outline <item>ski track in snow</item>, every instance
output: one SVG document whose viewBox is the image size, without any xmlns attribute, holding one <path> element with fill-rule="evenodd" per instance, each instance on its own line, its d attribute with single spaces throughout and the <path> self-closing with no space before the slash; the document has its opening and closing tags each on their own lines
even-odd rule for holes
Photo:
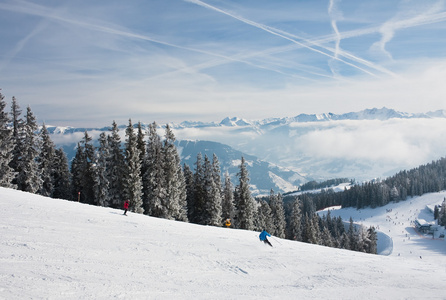
<svg viewBox="0 0 446 300">
<path fill-rule="evenodd" d="M 272 238 L 273 249 L 259 241 L 258 232 L 203 226 L 148 217 L 132 213 L 123 217 L 122 211 L 48 198 L 8 189 L 0 188 L 0 295 L 0 299 L 211 299 L 222 297 L 236 299 L 391 299 L 444 298 L 446 267 L 444 240 L 425 239 L 414 233 L 406 219 L 411 217 L 410 212 L 424 214 L 423 207 L 428 204 L 441 202 L 446 193 L 432 194 L 373 210 L 367 209 L 361 210 L 349 209 L 333 211 L 331 215 L 344 214 L 347 221 L 352 213 L 354 221 L 377 226 L 393 239 L 393 250 L 389 256 L 366 254 Z M 385 211 L 390 208 L 398 220 L 397 225 L 387 221 Z M 411 238 L 403 241 L 407 232 Z"/>
</svg>

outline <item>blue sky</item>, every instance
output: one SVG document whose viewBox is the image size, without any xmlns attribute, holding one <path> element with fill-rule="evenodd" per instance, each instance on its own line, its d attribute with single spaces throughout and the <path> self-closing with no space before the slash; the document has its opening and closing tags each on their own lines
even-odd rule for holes
<svg viewBox="0 0 446 300">
<path fill-rule="evenodd" d="M 129 120 L 146 122 L 219 121 L 228 115 L 250 119 L 293 116 L 303 113 L 341 113 L 383 106 L 406 112 L 425 112 L 446 108 L 446 1 L 282 1 L 248 0 L 226 1 L 213 0 L 81 1 L 23 1 L 3 0 L 0 4 L 0 87 L 8 102 L 14 95 L 23 109 L 29 104 L 39 121 L 50 125 L 91 126 L 107 126 L 114 120 L 124 125 Z"/>
</svg>

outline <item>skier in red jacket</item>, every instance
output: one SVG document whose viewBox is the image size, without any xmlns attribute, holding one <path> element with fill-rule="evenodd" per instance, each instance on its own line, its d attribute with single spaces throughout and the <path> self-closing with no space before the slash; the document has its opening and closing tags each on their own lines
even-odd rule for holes
<svg viewBox="0 0 446 300">
<path fill-rule="evenodd" d="M 125 216 L 129 207 L 129 200 L 125 200 L 124 204 L 124 208 L 125 212 L 124 210 L 124 214 Z"/>
</svg>

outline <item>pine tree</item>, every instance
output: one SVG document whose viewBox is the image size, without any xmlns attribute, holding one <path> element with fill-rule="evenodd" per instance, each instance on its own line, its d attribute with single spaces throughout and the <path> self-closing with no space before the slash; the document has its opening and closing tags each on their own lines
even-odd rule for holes
<svg viewBox="0 0 446 300">
<path fill-rule="evenodd" d="M 439 216 L 440 210 L 438 205 L 435 205 L 434 210 L 434 220 L 438 220 L 439 218 Z"/>
<path fill-rule="evenodd" d="M 198 152 L 197 159 L 195 164 L 194 183 L 194 202 L 193 217 L 191 222 L 199 224 L 205 224 L 205 216 L 204 218 L 205 210 L 205 200 L 204 177 L 204 169 L 202 163 L 202 154 Z"/>
<path fill-rule="evenodd" d="M 186 181 L 183 170 L 181 168 L 181 160 L 177 151 L 176 152 L 175 156 L 177 168 L 178 190 L 178 196 L 179 210 L 175 216 L 174 215 L 175 220 L 180 221 L 187 222 L 189 221 L 188 217 L 187 204 L 187 192 Z"/>
<path fill-rule="evenodd" d="M 15 175 L 16 175 L 12 183 L 17 186 L 17 176 L 19 176 L 20 169 L 19 162 L 20 159 L 25 150 L 23 145 L 24 131 L 24 120 L 20 117 L 21 113 L 20 108 L 15 97 L 12 97 L 11 111 L 12 133 L 12 142 L 14 146 L 12 153 L 12 159 L 9 165 L 14 171 Z"/>
<path fill-rule="evenodd" d="M 340 244 L 342 249 L 350 250 L 352 246 L 350 242 L 350 239 L 346 231 L 345 233 L 345 230 L 341 236 L 341 242 Z"/>
<path fill-rule="evenodd" d="M 89 136 L 87 131 L 85 131 L 84 136 L 80 143 L 78 143 L 78 148 L 74 159 L 72 165 L 73 187 L 78 194 L 80 202 L 97 205 L 97 199 L 95 198 L 94 185 L 95 179 L 94 177 L 95 173 L 94 169 L 95 157 L 95 153 L 94 148 L 92 144 L 92 138 Z"/>
<path fill-rule="evenodd" d="M 291 239 L 298 241 L 302 241 L 302 215 L 300 205 L 301 207 L 300 201 L 297 197 L 296 200 L 293 202 L 291 215 L 290 220 L 290 235 Z"/>
<path fill-rule="evenodd" d="M 184 177 L 181 168 L 179 156 L 176 148 L 174 144 L 175 138 L 173 132 L 168 125 L 166 125 L 163 152 L 163 165 L 165 180 L 164 179 L 166 195 L 164 199 L 162 199 L 164 214 L 164 218 L 187 221 L 186 200 L 186 190 Z"/>
<path fill-rule="evenodd" d="M 365 249 L 367 253 L 376 254 L 377 254 L 377 234 L 375 228 L 372 226 L 371 225 L 367 231 L 367 239 L 365 245 Z"/>
<path fill-rule="evenodd" d="M 71 171 L 72 185 L 72 199 L 79 201 L 81 200 L 81 192 L 83 184 L 83 171 L 85 158 L 84 157 L 85 155 L 80 143 L 80 141 L 77 145 L 76 152 L 71 164 L 71 168 L 70 173 Z"/>
<path fill-rule="evenodd" d="M 109 197 L 110 197 L 108 201 L 111 207 L 116 208 L 121 208 L 123 200 L 122 199 L 122 194 L 123 188 L 122 183 L 124 171 L 124 157 L 123 152 L 121 146 L 121 140 L 118 127 L 115 121 L 113 121 L 111 131 L 111 133 L 108 137 L 108 141 L 110 157 L 110 166 L 108 170 L 109 182 Z"/>
<path fill-rule="evenodd" d="M 221 191 L 217 184 L 214 181 L 214 169 L 207 155 L 205 155 L 204 178 L 205 207 L 205 225 L 220 226 L 222 225 L 221 213 L 222 215 L 221 204 Z"/>
<path fill-rule="evenodd" d="M 446 226 L 446 198 L 445 198 L 441 205 L 440 211 L 439 214 L 439 219 L 438 224 L 442 226 Z"/>
<path fill-rule="evenodd" d="M 329 247 L 334 247 L 334 241 L 328 228 L 328 227 L 325 226 L 322 231 L 321 236 L 321 241 L 322 245 Z"/>
<path fill-rule="evenodd" d="M 52 197 L 54 192 L 54 183 L 55 161 L 55 146 L 50 137 L 47 129 L 44 123 L 40 133 L 40 140 L 41 138 L 40 147 L 40 153 L 38 159 L 40 172 L 42 181 L 42 185 L 39 192 L 42 196 Z"/>
<path fill-rule="evenodd" d="M 271 208 L 273 218 L 274 226 L 272 233 L 273 235 L 281 238 L 285 238 L 285 231 L 286 227 L 285 214 L 283 206 L 283 202 L 282 197 L 280 193 L 276 196 L 271 188 L 269 202 L 269 204 Z"/>
<path fill-rule="evenodd" d="M 109 190 L 109 176 L 108 172 L 110 164 L 110 155 L 108 141 L 106 134 L 102 132 L 99 138 L 99 145 L 97 149 L 95 157 L 94 182 L 94 193 L 96 201 L 99 206 L 107 207 L 110 206 L 109 199 L 110 201 Z"/>
<path fill-rule="evenodd" d="M 183 164 L 183 171 L 185 180 L 186 188 L 186 196 L 188 220 L 192 221 L 193 220 L 194 212 L 195 201 L 194 176 L 193 172 L 187 164 Z"/>
<path fill-rule="evenodd" d="M 166 197 L 165 180 L 163 165 L 163 160 L 164 162 L 161 140 L 156 130 L 157 124 L 154 122 L 148 126 L 148 139 L 146 155 L 144 163 L 145 173 L 143 176 L 143 206 L 146 214 L 157 217 L 161 217 L 164 215 L 163 210 L 163 199 Z"/>
<path fill-rule="evenodd" d="M 236 207 L 237 211 L 236 215 L 237 227 L 241 229 L 254 230 L 254 214 L 256 210 L 255 203 L 253 198 L 249 189 L 249 176 L 244 157 L 241 157 L 240 171 L 238 174 L 239 180 L 239 184 L 237 187 L 238 192 L 238 196 L 236 200 Z"/>
<path fill-rule="evenodd" d="M 302 236 L 302 241 L 306 243 L 310 243 L 312 234 L 312 230 L 311 227 L 312 225 L 311 220 L 308 215 L 309 214 L 305 214 L 303 222 L 304 226 L 303 225 Z"/>
<path fill-rule="evenodd" d="M 265 201 L 261 200 L 259 205 L 257 209 L 257 217 L 255 220 L 255 228 L 256 230 L 261 231 L 265 230 L 268 232 L 273 232 L 274 227 L 273 216 L 270 205 Z"/>
<path fill-rule="evenodd" d="M 141 122 L 138 122 L 137 129 L 137 147 L 139 151 L 140 155 L 140 160 L 142 165 L 146 155 L 146 149 L 145 134 L 142 128 L 142 126 Z M 141 171 L 142 175 L 144 172 L 143 168 Z"/>
<path fill-rule="evenodd" d="M 70 200 L 72 199 L 71 180 L 71 176 L 70 174 L 68 160 L 65 153 L 61 147 L 55 151 L 55 159 L 54 163 L 55 167 L 54 172 L 54 185 L 53 196 L 54 198 Z"/>
<path fill-rule="evenodd" d="M 349 250 L 357 251 L 358 240 L 352 217 L 350 217 L 349 224 L 349 228 L 347 233 L 348 239 L 348 243 L 350 246 Z"/>
<path fill-rule="evenodd" d="M 219 194 L 220 194 L 220 198 L 222 195 L 222 189 L 221 170 L 219 160 L 216 154 L 214 152 L 213 156 L 212 167 L 212 173 L 213 179 Z"/>
<path fill-rule="evenodd" d="M 223 193 L 222 206 L 222 219 L 224 220 L 228 219 L 233 220 L 235 215 L 234 199 L 233 186 L 228 172 L 226 172 L 225 175 L 225 181 Z"/>
<path fill-rule="evenodd" d="M 137 213 L 144 213 L 142 198 L 142 191 L 141 168 L 140 152 L 138 148 L 137 137 L 134 132 L 133 126 L 131 120 L 129 120 L 129 124 L 126 130 L 125 157 L 125 166 L 122 183 L 123 187 L 123 194 L 124 198 L 130 201 L 130 209 Z"/>
<path fill-rule="evenodd" d="M 16 186 L 12 183 L 16 175 L 13 168 L 10 167 L 10 163 L 12 162 L 13 158 L 13 153 L 14 145 L 12 135 L 12 130 L 8 127 L 9 119 L 8 114 L 5 110 L 6 106 L 6 102 L 4 101 L 4 97 L 0 92 L 0 186 L 10 188 L 15 188 Z"/>
<path fill-rule="evenodd" d="M 27 107 L 26 121 L 23 127 L 23 136 L 21 140 L 21 153 L 19 154 L 18 167 L 19 172 L 17 178 L 17 185 L 19 190 L 26 191 L 32 193 L 36 193 L 40 190 L 42 183 L 37 158 L 39 154 L 39 150 L 36 135 L 37 128 L 36 120 L 32 112 L 30 107 Z"/>
<path fill-rule="evenodd" d="M 310 243 L 319 245 L 323 244 L 321 242 L 321 230 L 319 224 L 319 218 L 317 214 L 313 214 L 312 218 L 311 219 L 312 226 L 311 227 L 313 231 L 311 237 Z"/>
</svg>

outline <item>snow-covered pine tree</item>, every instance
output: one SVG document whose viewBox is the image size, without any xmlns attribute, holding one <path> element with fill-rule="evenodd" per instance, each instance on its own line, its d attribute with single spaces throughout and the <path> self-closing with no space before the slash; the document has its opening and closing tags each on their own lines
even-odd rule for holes
<svg viewBox="0 0 446 300">
<path fill-rule="evenodd" d="M 434 220 L 439 220 L 440 210 L 440 209 L 438 205 L 435 205 L 434 210 Z M 436 222 L 439 223 L 439 221 Z"/>
<path fill-rule="evenodd" d="M 220 226 L 222 225 L 221 212 L 221 193 L 220 189 L 214 181 L 214 168 L 206 154 L 205 156 L 204 173 L 204 179 L 205 205 L 205 225 Z"/>
<path fill-rule="evenodd" d="M 97 202 L 95 198 L 94 187 L 94 175 L 95 175 L 94 171 L 95 153 L 94 148 L 92 144 L 92 138 L 89 136 L 87 131 L 85 131 L 84 136 L 80 143 L 78 144 L 78 148 L 72 166 L 73 185 L 77 190 L 76 192 L 80 193 L 80 202 L 97 205 Z"/>
<path fill-rule="evenodd" d="M 181 219 L 184 221 L 185 217 L 187 217 L 186 204 L 186 193 L 184 177 L 182 172 L 178 153 L 174 143 L 175 141 L 175 136 L 167 123 L 165 130 L 165 136 L 163 148 L 163 165 L 165 180 L 164 179 L 166 195 L 162 200 L 164 213 L 164 218 L 177 220 Z"/>
<path fill-rule="evenodd" d="M 70 173 L 71 171 L 72 185 L 72 197 L 70 197 L 74 200 L 80 201 L 82 196 L 81 193 L 83 183 L 82 182 L 83 180 L 82 175 L 83 177 L 83 172 L 85 157 L 84 158 L 85 155 L 80 143 L 80 141 L 77 145 L 76 152 L 71 164 L 71 168 Z"/>
<path fill-rule="evenodd" d="M 321 239 L 320 241 L 323 246 L 332 247 L 334 246 L 334 243 L 333 238 L 328 228 L 329 227 L 324 226 L 324 227 L 321 233 Z"/>
<path fill-rule="evenodd" d="M 437 221 L 439 225 L 444 226 L 446 226 L 446 198 L 444 198 L 444 199 L 439 210 L 439 216 L 438 221 Z"/>
<path fill-rule="evenodd" d="M 219 160 L 216 154 L 214 153 L 213 152 L 212 170 L 213 174 L 212 172 L 213 179 L 219 194 L 220 194 L 220 197 L 222 197 L 222 193 L 223 187 L 222 189 L 221 170 Z"/>
<path fill-rule="evenodd" d="M 321 238 L 321 228 L 319 225 L 319 220 L 320 220 L 319 216 L 315 213 L 315 215 L 314 213 L 311 219 L 312 225 L 312 226 L 314 229 L 314 241 L 310 242 L 314 244 L 322 245 Z"/>
<path fill-rule="evenodd" d="M 290 238 L 297 241 L 302 241 L 302 219 L 301 204 L 299 198 L 297 198 L 293 201 L 290 219 L 290 227 L 289 225 Z"/>
<path fill-rule="evenodd" d="M 348 243 L 350 246 L 349 250 L 357 251 L 358 249 L 358 238 L 356 230 L 354 226 L 353 220 L 352 217 L 350 217 L 349 222 L 349 228 L 347 233 L 348 239 Z"/>
<path fill-rule="evenodd" d="M 365 241 L 364 249 L 366 253 L 377 254 L 377 234 L 375 228 L 372 226 L 370 226 L 367 230 L 366 237 L 367 237 Z"/>
<path fill-rule="evenodd" d="M 109 160 L 110 156 L 107 135 L 103 131 L 99 137 L 99 145 L 96 152 L 95 157 L 95 164 L 94 173 L 95 171 L 94 180 L 94 193 L 96 201 L 99 206 L 107 207 L 110 206 L 109 199 L 110 201 L 109 190 L 109 179 L 108 170 L 110 165 Z"/>
<path fill-rule="evenodd" d="M 20 189 L 17 185 L 17 176 L 19 176 L 19 161 L 21 156 L 24 151 L 22 143 L 23 143 L 24 129 L 24 121 L 20 116 L 22 112 L 19 106 L 15 97 L 12 97 L 11 110 L 12 134 L 12 142 L 14 146 L 12 153 L 12 159 L 9 165 L 15 172 L 15 177 L 13 183 Z"/>
<path fill-rule="evenodd" d="M 40 152 L 38 158 L 41 180 L 42 178 L 42 184 L 38 194 L 48 197 L 52 197 L 54 190 L 54 183 L 55 161 L 55 146 L 50 137 L 47 129 L 44 123 L 40 132 Z"/>
<path fill-rule="evenodd" d="M 236 213 L 237 227 L 241 229 L 254 230 L 254 215 L 256 211 L 256 205 L 249 189 L 249 175 L 244 157 L 241 157 L 240 172 L 237 174 L 239 178 L 239 185 L 237 186 L 238 196 L 236 199 L 236 207 L 237 211 Z"/>
<path fill-rule="evenodd" d="M 272 233 L 274 228 L 274 223 L 272 217 L 273 217 L 270 205 L 265 201 L 261 200 L 259 205 L 257 209 L 257 216 L 255 219 L 255 229 L 259 231 L 261 231 L 265 230 L 270 233 Z"/>
<path fill-rule="evenodd" d="M 15 188 L 15 185 L 12 183 L 15 176 L 14 170 L 9 166 L 13 158 L 13 153 L 14 145 L 12 135 L 12 131 L 9 127 L 9 119 L 8 114 L 5 110 L 6 106 L 6 102 L 4 101 L 4 97 L 0 92 L 0 186 L 10 188 Z"/>
<path fill-rule="evenodd" d="M 146 144 L 145 137 L 146 135 L 143 129 L 141 122 L 138 122 L 137 129 L 137 147 L 139 151 L 140 155 L 141 171 L 141 179 L 144 175 L 146 171 L 146 162 L 145 164 L 146 156 Z M 143 188 L 144 191 L 144 187 L 143 178 L 142 180 Z M 142 198 L 144 203 L 144 195 Z M 144 208 L 144 204 L 143 205 Z"/>
<path fill-rule="evenodd" d="M 146 149 L 145 134 L 143 130 L 141 122 L 138 122 L 137 129 L 137 147 L 140 153 L 140 159 L 142 165 L 146 155 Z M 143 173 L 143 170 L 141 170 L 141 173 Z"/>
<path fill-rule="evenodd" d="M 341 236 L 340 248 L 344 249 L 349 250 L 351 249 L 351 245 L 349 237 L 346 231 L 345 230 Z"/>
<path fill-rule="evenodd" d="M 55 159 L 54 166 L 55 164 L 54 175 L 54 185 L 53 196 L 54 198 L 70 200 L 72 199 L 71 174 L 70 174 L 68 160 L 66 155 L 62 148 L 60 148 L 55 150 Z"/>
<path fill-rule="evenodd" d="M 23 127 L 23 136 L 21 140 L 21 144 L 22 146 L 20 150 L 22 151 L 19 155 L 18 167 L 19 171 L 17 178 L 17 185 L 19 190 L 26 191 L 32 193 L 36 193 L 40 190 L 42 183 L 37 160 L 39 153 L 38 142 L 36 136 L 36 132 L 38 128 L 35 118 L 29 106 L 27 108 L 26 120 Z"/>
<path fill-rule="evenodd" d="M 272 214 L 272 218 L 274 223 L 274 227 L 272 233 L 273 235 L 281 238 L 285 238 L 285 231 L 286 227 L 285 214 L 283 206 L 283 202 L 281 194 L 279 192 L 276 196 L 271 188 L 269 200 L 269 204 L 271 208 Z"/>
<path fill-rule="evenodd" d="M 303 242 L 314 244 L 321 244 L 320 237 L 320 231 L 318 221 L 317 214 L 310 215 L 306 214 L 305 217 L 303 232 L 302 238 Z"/>
<path fill-rule="evenodd" d="M 188 220 L 192 221 L 194 214 L 195 202 L 194 175 L 192 171 L 189 166 L 190 165 L 184 164 L 183 167 L 183 172 L 185 180 L 186 190 L 186 194 L 187 212 Z"/>
<path fill-rule="evenodd" d="M 224 220 L 229 219 L 233 221 L 235 213 L 234 200 L 234 194 L 233 187 L 228 171 L 226 171 L 225 174 L 225 181 L 223 193 L 222 204 L 222 219 Z"/>
<path fill-rule="evenodd" d="M 133 126 L 131 120 L 129 120 L 129 124 L 126 129 L 125 157 L 125 161 L 123 177 L 123 195 L 125 199 L 130 201 L 130 209 L 137 213 L 144 213 L 142 198 L 142 190 L 141 167 L 140 153 L 138 148 L 137 137 L 134 131 Z"/>
<path fill-rule="evenodd" d="M 124 157 L 123 152 L 121 146 L 121 140 L 118 127 L 115 121 L 113 121 L 110 135 L 108 137 L 108 141 L 110 157 L 110 166 L 108 172 L 109 180 L 109 205 L 114 208 L 121 208 L 123 203 L 122 192 L 122 178 L 124 171 Z"/>
<path fill-rule="evenodd" d="M 202 154 L 198 152 L 197 159 L 195 164 L 194 183 L 194 203 L 193 216 L 190 221 L 194 223 L 201 224 L 205 224 L 205 200 L 204 177 L 204 170 L 202 162 Z"/>
<path fill-rule="evenodd" d="M 310 243 L 312 232 L 311 226 L 312 226 L 311 220 L 306 212 L 303 218 L 304 218 L 302 224 L 303 224 L 302 237 L 302 242 L 309 243 Z"/>
<path fill-rule="evenodd" d="M 148 126 L 148 140 L 145 160 L 144 163 L 145 172 L 143 175 L 143 206 L 145 213 L 151 216 L 159 217 L 163 217 L 163 209 L 162 202 L 166 195 L 165 184 L 165 179 L 163 167 L 163 155 L 161 139 L 157 133 L 157 126 L 156 122 L 154 122 Z"/>
<path fill-rule="evenodd" d="M 186 181 L 183 170 L 181 168 L 181 160 L 177 150 L 175 152 L 175 157 L 177 168 L 178 190 L 179 191 L 178 195 L 178 199 L 180 210 L 179 208 L 178 214 L 174 216 L 175 220 L 180 221 L 187 222 L 189 221 L 188 217 L 187 204 L 187 190 Z"/>
</svg>

